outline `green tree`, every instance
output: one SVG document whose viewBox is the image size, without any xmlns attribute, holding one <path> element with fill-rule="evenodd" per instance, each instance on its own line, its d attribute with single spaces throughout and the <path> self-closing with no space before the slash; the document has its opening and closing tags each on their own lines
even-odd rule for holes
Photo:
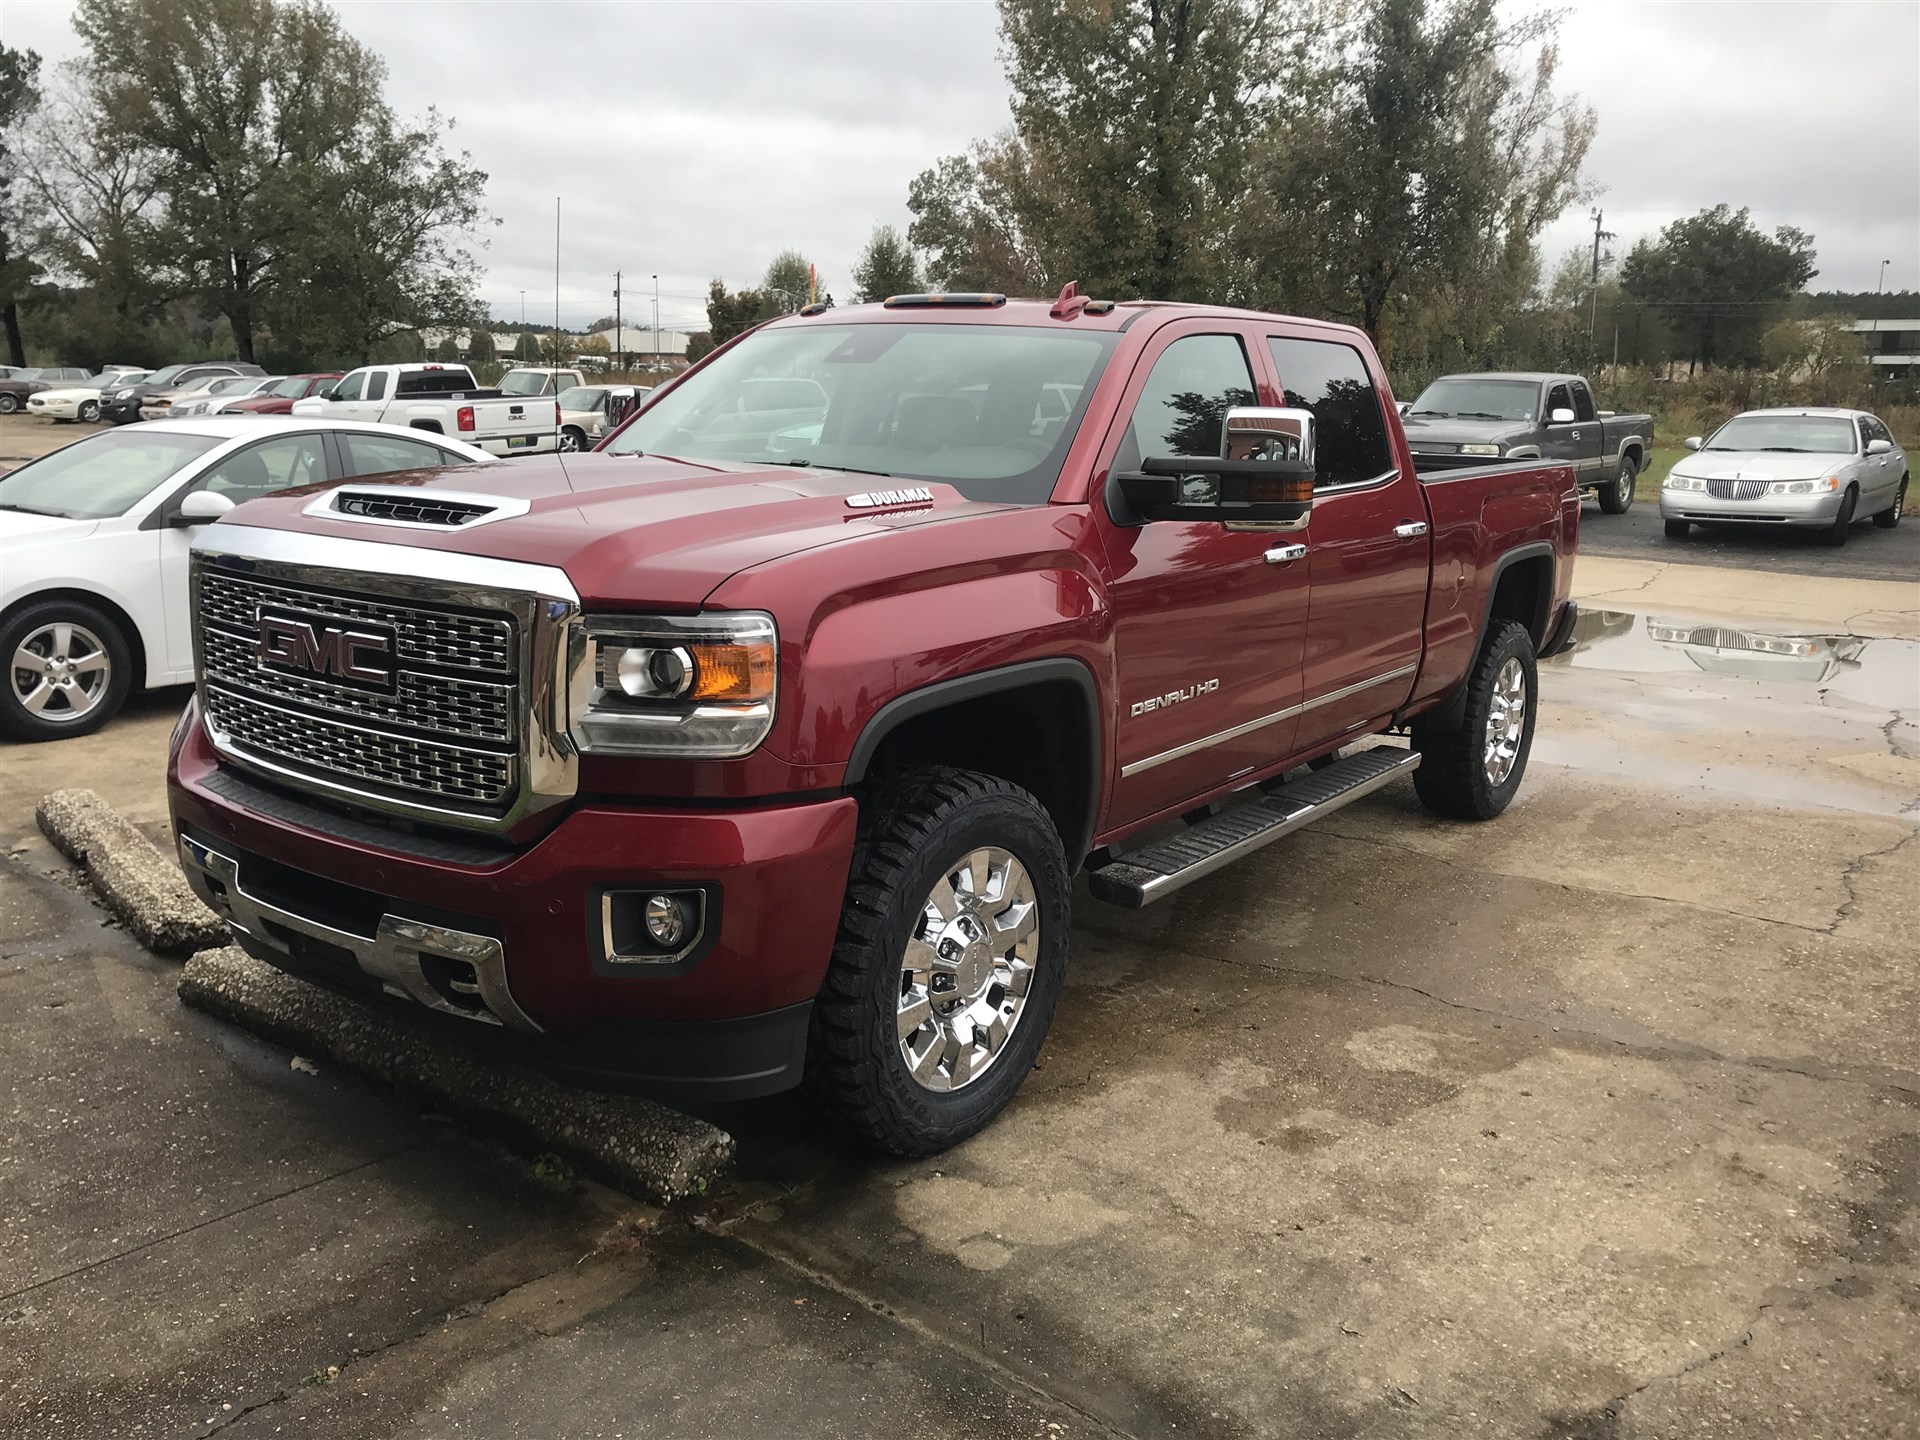
<svg viewBox="0 0 1920 1440">
<path fill-rule="evenodd" d="M 1477 344 L 1529 296 L 1538 280 L 1534 241 L 1583 191 L 1580 174 L 1595 129 L 1592 109 L 1555 95 L 1557 17 L 1550 13 L 1503 26 L 1492 0 L 1370 0 L 1352 32 L 1336 32 L 1332 63 L 1302 93 L 1312 101 L 1277 109 L 1260 146 L 1244 238 L 1256 265 L 1252 299 L 1342 318 L 1362 326 L 1391 355 L 1390 324 L 1431 314 L 1430 330 L 1467 335 Z"/>
<path fill-rule="evenodd" d="M 707 304 L 710 343 L 717 346 L 780 312 L 762 290 L 728 291 L 723 280 L 716 278 L 711 282 Z"/>
<path fill-rule="evenodd" d="M 891 295 L 919 292 L 923 287 L 916 258 L 899 231 L 892 225 L 883 224 L 876 227 L 854 268 L 853 277 L 856 302 L 870 303 L 883 300 Z"/>
<path fill-rule="evenodd" d="M 471 366 L 491 366 L 496 363 L 498 358 L 493 334 L 486 325 L 475 326 L 469 336 L 467 346 L 468 361 Z"/>
<path fill-rule="evenodd" d="M 523 364 L 538 364 L 541 353 L 540 337 L 535 331 L 523 330 L 516 341 L 513 352 L 514 361 Z"/>
<path fill-rule="evenodd" d="M 451 334 L 443 337 L 435 347 L 435 360 L 444 363 L 454 363 L 460 361 L 460 351 L 458 343 Z"/>
<path fill-rule="evenodd" d="M 30 282 L 37 267 L 23 254 L 17 190 L 17 155 L 23 124 L 38 101 L 37 81 L 40 59 L 36 51 L 15 49 L 0 42 L 0 327 L 4 327 L 10 363 L 25 365 L 24 343 L 19 321 L 18 297 Z"/>
<path fill-rule="evenodd" d="M 696 362 L 716 348 L 712 334 L 707 331 L 695 331 L 688 336 L 686 351 L 686 357 L 689 364 Z"/>
<path fill-rule="evenodd" d="M 915 217 L 906 234 L 911 246 L 928 254 L 927 281 L 939 289 L 1034 295 L 1058 290 L 1052 278 L 1072 263 L 1070 257 L 1045 254 L 1048 240 L 1042 228 L 1043 203 L 1028 152 L 1011 130 L 991 139 L 975 143 L 966 155 L 945 157 L 910 182 L 907 204 Z"/>
<path fill-rule="evenodd" d="M 1639 241 L 1627 257 L 1621 273 L 1623 287 L 1631 296 L 1660 308 L 1692 370 L 1693 366 L 1754 365 L 1764 357 L 1763 337 L 1785 301 L 1815 274 L 1814 238 L 1793 227 L 1779 227 L 1770 238 L 1753 225 L 1746 207 L 1735 212 L 1723 203 L 1666 226 L 1656 239 Z"/>
<path fill-rule="evenodd" d="M 1763 354 L 1781 381 L 1805 387 L 1805 392 L 1814 403 L 1837 404 L 1859 393 L 1871 377 L 1866 337 L 1854 329 L 1854 316 L 1838 312 L 1826 312 L 1806 318 L 1786 318 L 1767 330 L 1762 341 Z"/>
<path fill-rule="evenodd" d="M 812 268 L 807 258 L 799 250 L 787 249 L 777 254 L 768 266 L 760 290 L 773 308 L 771 314 L 791 313 L 811 302 L 810 279 Z"/>
</svg>

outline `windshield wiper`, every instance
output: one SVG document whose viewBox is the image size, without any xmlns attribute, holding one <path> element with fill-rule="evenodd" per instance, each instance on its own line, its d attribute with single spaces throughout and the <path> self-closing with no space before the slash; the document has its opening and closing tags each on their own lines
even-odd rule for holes
<svg viewBox="0 0 1920 1440">
<path fill-rule="evenodd" d="M 1410 416 L 1433 416 L 1441 418 L 1451 418 L 1449 412 L 1437 410 L 1414 409 L 1409 412 Z"/>
<path fill-rule="evenodd" d="M 1487 412 L 1457 412 L 1456 418 L 1478 418 L 1499 421 L 1505 421 L 1508 417 Z"/>
<path fill-rule="evenodd" d="M 63 512 L 10 503 L 0 503 L 0 511 L 29 514 L 54 518 L 79 518 L 71 512 Z"/>
<path fill-rule="evenodd" d="M 1763 453 L 1813 453 L 1806 450 L 1802 447 L 1776 446 L 1760 447 Z"/>
<path fill-rule="evenodd" d="M 833 465 L 826 465 L 804 459 L 794 458 L 776 462 L 785 466 L 833 470 L 843 473 L 854 473 L 883 478 L 896 478 L 892 472 L 885 472 L 849 466 Z"/>
</svg>

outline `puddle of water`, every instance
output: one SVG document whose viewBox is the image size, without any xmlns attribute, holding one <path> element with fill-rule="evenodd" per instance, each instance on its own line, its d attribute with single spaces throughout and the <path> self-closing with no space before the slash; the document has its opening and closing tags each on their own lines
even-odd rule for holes
<svg viewBox="0 0 1920 1440">
<path fill-rule="evenodd" d="M 1548 664 L 1637 675 L 1697 676 L 1758 682 L 1766 688 L 1798 689 L 1882 711 L 1920 711 L 1920 642 L 1754 628 L 1608 610 L 1583 610 L 1576 620 L 1574 649 Z"/>
</svg>

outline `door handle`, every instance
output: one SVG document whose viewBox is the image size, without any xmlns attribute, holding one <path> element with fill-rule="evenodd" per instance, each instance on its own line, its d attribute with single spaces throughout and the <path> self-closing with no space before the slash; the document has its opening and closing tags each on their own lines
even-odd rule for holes
<svg viewBox="0 0 1920 1440">
<path fill-rule="evenodd" d="M 1264 558 L 1268 564 L 1285 564 L 1304 558 L 1308 552 L 1308 546 L 1302 543 L 1278 544 L 1266 550 Z"/>
<path fill-rule="evenodd" d="M 1428 534 L 1429 525 L 1423 521 L 1413 521 L 1400 523 L 1394 527 L 1394 534 L 1401 538 L 1414 538 Z"/>
</svg>

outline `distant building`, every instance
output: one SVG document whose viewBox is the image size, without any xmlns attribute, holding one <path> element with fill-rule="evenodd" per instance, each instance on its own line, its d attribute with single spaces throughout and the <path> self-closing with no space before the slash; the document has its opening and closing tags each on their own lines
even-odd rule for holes
<svg viewBox="0 0 1920 1440">
<path fill-rule="evenodd" d="M 1892 380 L 1913 379 L 1920 374 L 1920 319 L 1870 319 L 1856 321 L 1852 329 L 1867 336 L 1868 357 L 1877 378 Z"/>
<path fill-rule="evenodd" d="M 611 328 L 597 333 L 604 337 L 614 353 L 626 355 L 631 363 L 643 366 L 649 365 L 656 353 L 664 365 L 677 367 L 686 365 L 687 333 L 663 329 L 656 332 L 650 327 L 625 326 L 617 330 Z"/>
</svg>

